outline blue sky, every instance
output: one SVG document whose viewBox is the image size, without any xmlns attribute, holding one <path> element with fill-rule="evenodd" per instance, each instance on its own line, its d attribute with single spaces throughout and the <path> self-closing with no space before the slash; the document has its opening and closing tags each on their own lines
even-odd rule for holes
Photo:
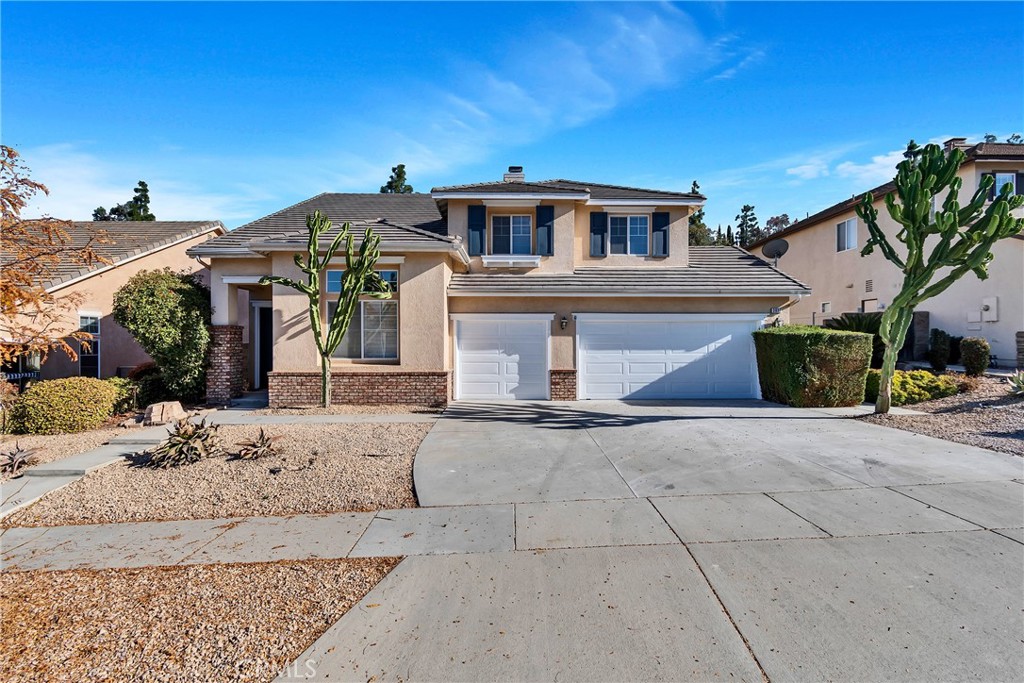
<svg viewBox="0 0 1024 683">
<path fill-rule="evenodd" d="M 743 203 L 753 203 L 761 221 L 777 213 L 803 216 L 890 178 L 905 142 L 1024 132 L 1024 3 L 1012 3 L 558 3 L 254 3 L 2 3 L 2 44 L 2 142 L 21 151 L 35 178 L 49 185 L 52 194 L 34 208 L 56 216 L 86 220 L 94 207 L 125 201 L 140 178 L 150 184 L 154 214 L 163 219 L 221 219 L 231 228 L 323 191 L 376 191 L 396 163 L 405 163 L 414 188 L 497 179 L 508 164 L 524 165 L 529 180 L 559 177 L 684 191 L 695 178 L 708 196 L 708 223 L 730 223 Z"/>
</svg>

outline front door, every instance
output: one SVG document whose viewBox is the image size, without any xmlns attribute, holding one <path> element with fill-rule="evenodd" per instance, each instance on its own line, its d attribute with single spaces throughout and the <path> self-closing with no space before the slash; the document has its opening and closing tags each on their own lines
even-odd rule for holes
<svg viewBox="0 0 1024 683">
<path fill-rule="evenodd" d="M 273 369 L 273 309 L 268 306 L 256 307 L 257 317 L 257 327 L 256 332 L 258 341 L 256 358 L 255 389 L 265 389 L 267 385 L 267 373 Z"/>
</svg>

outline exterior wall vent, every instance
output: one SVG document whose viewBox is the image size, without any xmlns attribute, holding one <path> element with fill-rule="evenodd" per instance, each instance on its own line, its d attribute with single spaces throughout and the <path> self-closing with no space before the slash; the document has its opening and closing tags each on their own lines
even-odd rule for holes
<svg viewBox="0 0 1024 683">
<path fill-rule="evenodd" d="M 873 279 L 869 279 L 865 281 L 865 292 L 873 292 Z"/>
</svg>

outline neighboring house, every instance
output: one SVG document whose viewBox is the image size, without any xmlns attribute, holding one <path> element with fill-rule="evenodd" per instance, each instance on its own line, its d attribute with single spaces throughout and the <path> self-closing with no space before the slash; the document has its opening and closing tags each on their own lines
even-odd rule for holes
<svg viewBox="0 0 1024 683">
<path fill-rule="evenodd" d="M 127 374 L 135 365 L 151 360 L 128 332 L 113 321 L 111 313 L 114 293 L 139 271 L 169 268 L 174 271 L 203 272 L 205 267 L 186 255 L 186 250 L 226 232 L 220 221 L 185 222 L 158 221 L 153 222 L 74 222 L 67 231 L 72 244 L 84 245 L 97 231 L 104 231 L 104 243 L 94 244 L 96 253 L 108 261 L 87 266 L 71 262 L 58 264 L 55 278 L 46 284 L 46 289 L 57 297 L 73 295 L 79 300 L 75 310 L 69 311 L 68 329 L 81 329 L 93 334 L 94 340 L 89 351 L 82 351 L 74 362 L 61 351 L 52 352 L 41 367 L 40 378 L 49 379 L 79 375 L 103 378 Z"/>
<path fill-rule="evenodd" d="M 878 248 L 866 258 L 859 255 L 868 238 L 867 228 L 854 210 L 860 200 L 858 196 L 833 205 L 748 248 L 756 254 L 767 240 L 782 237 L 789 243 L 789 250 L 779 261 L 779 267 L 812 287 L 813 296 L 803 298 L 788 310 L 789 320 L 794 323 L 821 324 L 823 320 L 849 312 L 884 310 L 902 286 L 902 271 L 885 259 Z M 1000 365 L 1011 366 L 1024 363 L 1018 355 L 1024 346 L 1024 234 L 998 242 L 993 249 L 994 259 L 988 266 L 989 279 L 981 280 L 970 272 L 943 293 L 923 303 L 919 310 L 929 312 L 929 327 L 941 329 L 954 336 L 986 337 Z M 1010 182 L 1018 194 L 1024 194 L 1024 145 L 997 143 L 966 144 L 965 138 L 954 138 L 945 143 L 947 149 L 962 148 L 968 156 L 959 173 L 963 183 L 959 196 L 962 205 L 972 197 L 984 175 L 995 175 L 997 187 Z M 879 225 L 899 250 L 902 246 L 895 237 L 899 227 L 889 215 L 884 204 L 884 196 L 896 188 L 891 182 L 872 190 L 879 216 Z M 1024 208 L 1015 214 L 1024 216 Z"/>
<path fill-rule="evenodd" d="M 189 253 L 210 263 L 214 310 L 214 345 L 208 391 L 210 401 L 225 401 L 238 394 L 245 382 L 239 290 L 249 292 L 251 310 L 251 384 L 269 387 L 270 405 L 309 404 L 319 401 L 319 362 L 308 319 L 306 296 L 287 287 L 258 285 L 260 277 L 271 274 L 303 279 L 292 258 L 306 248 L 305 216 L 320 209 L 336 224 L 350 220 L 358 241 L 368 226 L 382 236 L 379 269 L 396 289 L 392 301 L 365 299 L 332 363 L 334 401 L 348 403 L 398 402 L 443 404 L 452 399 L 750 398 L 759 395 L 751 331 L 810 290 L 806 286 L 736 247 L 687 247 L 688 216 L 706 200 L 703 196 L 562 180 L 527 182 L 519 167 L 512 167 L 502 181 L 436 188 L 429 194 L 322 194 L 189 249 Z M 336 294 L 345 260 L 337 256 L 324 284 L 327 294 Z"/>
</svg>

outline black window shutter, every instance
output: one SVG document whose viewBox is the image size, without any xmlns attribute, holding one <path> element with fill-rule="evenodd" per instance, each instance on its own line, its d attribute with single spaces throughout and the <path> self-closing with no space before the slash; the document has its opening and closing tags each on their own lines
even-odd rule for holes
<svg viewBox="0 0 1024 683">
<path fill-rule="evenodd" d="M 1024 172 L 1016 172 L 1015 189 L 1017 195 L 1024 195 Z"/>
<path fill-rule="evenodd" d="M 554 207 L 538 205 L 536 209 L 536 254 L 544 256 L 549 256 L 553 255 L 553 241 L 554 233 L 553 229 L 554 217 Z"/>
<path fill-rule="evenodd" d="M 486 207 L 481 205 L 472 205 L 468 207 L 468 254 L 471 256 L 477 256 L 485 253 L 486 230 Z"/>
<path fill-rule="evenodd" d="M 654 212 L 652 215 L 652 255 L 658 257 L 667 257 L 669 254 L 669 232 L 670 216 L 668 212 Z"/>
<path fill-rule="evenodd" d="M 590 255 L 593 257 L 602 257 L 606 256 L 606 244 L 608 225 L 607 212 L 592 212 L 590 215 Z"/>
</svg>

